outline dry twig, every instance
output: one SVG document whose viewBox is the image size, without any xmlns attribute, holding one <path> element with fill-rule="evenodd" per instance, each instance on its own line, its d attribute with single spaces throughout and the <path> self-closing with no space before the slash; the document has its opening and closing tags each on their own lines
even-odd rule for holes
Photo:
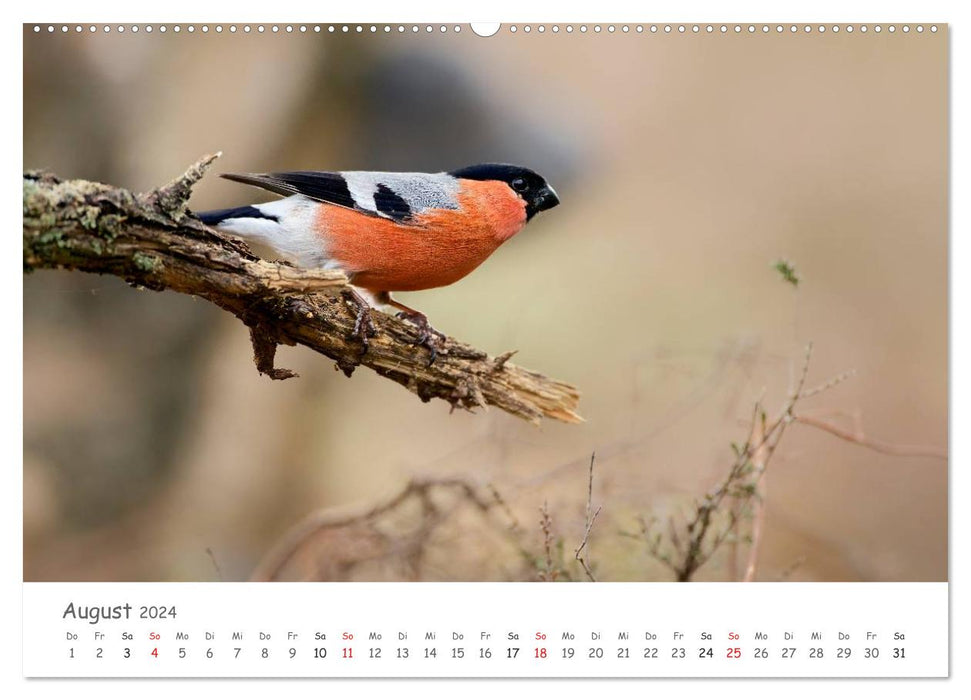
<svg viewBox="0 0 971 700">
<path fill-rule="evenodd" d="M 585 515 L 585 528 L 583 537 L 575 552 L 575 558 L 580 564 L 589 580 L 595 582 L 596 579 L 587 561 L 590 556 L 589 537 L 594 524 L 602 509 L 602 506 L 598 506 L 596 512 L 592 512 L 592 493 L 594 464 L 596 456 L 594 452 L 591 456 L 589 469 L 588 488 Z M 582 554 L 586 548 L 586 555 Z"/>
<path fill-rule="evenodd" d="M 552 520 L 549 513 L 547 502 L 545 500 L 540 511 L 541 516 L 540 525 L 541 531 L 543 535 L 543 540 L 545 559 L 543 568 L 539 570 L 539 577 L 541 581 L 553 582 L 557 580 L 559 573 L 559 569 L 554 564 L 553 554 L 554 546 L 554 537 L 552 531 Z"/>
<path fill-rule="evenodd" d="M 947 450 L 930 446 L 911 445 L 890 443 L 867 437 L 859 424 L 853 432 L 844 429 L 830 422 L 804 414 L 794 415 L 795 422 L 810 426 L 831 434 L 847 442 L 853 443 L 887 455 L 925 457 L 943 460 L 947 460 Z"/>
</svg>

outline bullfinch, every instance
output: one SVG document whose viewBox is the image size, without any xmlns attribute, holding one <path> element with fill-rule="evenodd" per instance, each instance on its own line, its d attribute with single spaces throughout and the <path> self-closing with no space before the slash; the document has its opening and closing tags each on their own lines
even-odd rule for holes
<svg viewBox="0 0 971 700">
<path fill-rule="evenodd" d="M 368 336 L 374 333 L 367 296 L 374 305 L 390 305 L 419 328 L 417 343 L 429 348 L 432 363 L 438 350 L 426 315 L 393 299 L 391 292 L 421 290 L 449 285 L 469 274 L 538 213 L 558 205 L 558 195 L 542 176 L 527 168 L 506 164 L 481 164 L 434 174 L 355 171 L 330 172 L 304 171 L 251 174 L 222 174 L 224 178 L 265 189 L 286 197 L 272 202 L 199 213 L 198 218 L 209 226 L 268 246 L 297 265 L 308 268 L 338 269 L 345 272 L 355 289 L 351 293 L 358 310 L 355 332 L 366 350 Z"/>
</svg>

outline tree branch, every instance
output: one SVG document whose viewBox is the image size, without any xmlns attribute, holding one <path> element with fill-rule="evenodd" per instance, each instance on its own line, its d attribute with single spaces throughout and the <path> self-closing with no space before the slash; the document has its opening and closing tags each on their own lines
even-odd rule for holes
<svg viewBox="0 0 971 700">
<path fill-rule="evenodd" d="M 535 424 L 545 417 L 572 423 L 583 421 L 576 412 L 580 395 L 574 386 L 511 364 L 508 353 L 495 358 L 482 351 L 448 337 L 430 367 L 427 351 L 413 345 L 418 332 L 412 325 L 377 311 L 372 314 L 377 331 L 366 352 L 353 334 L 356 311 L 341 295 L 349 289 L 347 278 L 339 271 L 303 269 L 257 258 L 242 241 L 221 235 L 194 218 L 185 206 L 193 188 L 218 155 L 205 156 L 178 179 L 147 194 L 137 195 L 123 189 L 83 180 L 63 181 L 50 173 L 24 172 L 23 213 L 24 270 L 59 268 L 119 276 L 130 284 L 158 291 L 166 289 L 201 297 L 236 315 L 250 330 L 257 370 L 277 380 L 297 376 L 292 371 L 274 367 L 276 346 L 301 344 L 334 360 L 348 377 L 361 364 L 410 390 L 425 402 L 437 397 L 466 410 L 492 405 Z"/>
</svg>

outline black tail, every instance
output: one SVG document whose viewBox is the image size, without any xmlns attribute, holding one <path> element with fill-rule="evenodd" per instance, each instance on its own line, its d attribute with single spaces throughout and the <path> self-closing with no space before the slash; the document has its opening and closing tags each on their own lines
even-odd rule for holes
<svg viewBox="0 0 971 700">
<path fill-rule="evenodd" d="M 205 224 L 211 226 L 215 226 L 228 219 L 239 218 L 247 218 L 266 219 L 277 221 L 276 217 L 265 214 L 255 207 L 251 206 L 242 206 L 233 208 L 194 213 L 196 217 Z"/>
</svg>

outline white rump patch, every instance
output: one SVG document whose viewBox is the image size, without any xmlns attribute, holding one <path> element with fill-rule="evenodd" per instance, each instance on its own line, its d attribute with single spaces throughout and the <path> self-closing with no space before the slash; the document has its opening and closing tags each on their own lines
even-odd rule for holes
<svg viewBox="0 0 971 700">
<path fill-rule="evenodd" d="M 324 238 L 317 233 L 316 216 L 320 203 L 300 195 L 296 195 L 275 201 L 252 206 L 266 215 L 276 217 L 277 221 L 269 219 L 244 217 L 227 219 L 219 223 L 217 228 L 251 241 L 268 245 L 285 258 L 304 268 L 330 268 L 334 266 L 329 258 Z"/>
</svg>

